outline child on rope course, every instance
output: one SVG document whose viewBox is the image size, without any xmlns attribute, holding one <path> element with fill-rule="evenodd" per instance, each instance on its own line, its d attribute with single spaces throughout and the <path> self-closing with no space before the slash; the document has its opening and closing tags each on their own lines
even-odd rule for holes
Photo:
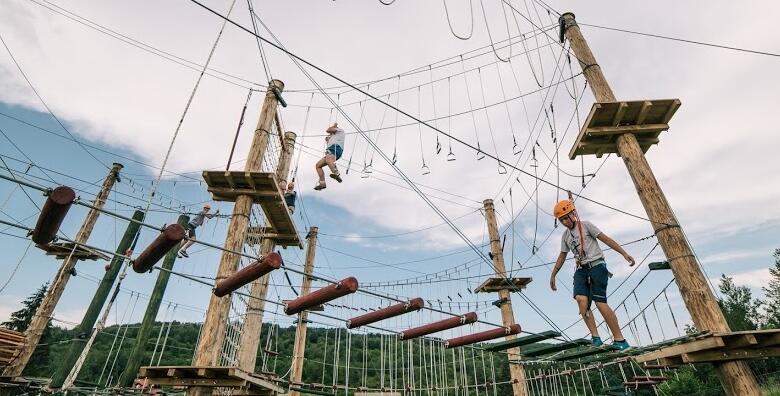
<svg viewBox="0 0 780 396">
<path fill-rule="evenodd" d="M 294 189 L 294 182 L 290 182 L 287 186 L 286 192 L 284 192 L 284 198 L 290 214 L 293 215 L 295 208 L 295 202 L 297 197 L 297 193 Z"/>
<path fill-rule="evenodd" d="M 624 350 L 630 347 L 622 333 L 615 313 L 607 303 L 607 290 L 608 280 L 612 274 L 608 271 L 602 250 L 599 246 L 599 240 L 623 256 L 630 266 L 635 265 L 635 260 L 615 241 L 602 232 L 594 225 L 587 221 L 582 221 L 577 215 L 573 202 L 569 200 L 564 200 L 557 203 L 554 208 L 554 214 L 566 228 L 561 239 L 561 250 L 550 278 L 550 286 L 553 291 L 557 290 L 556 285 L 556 275 L 560 270 L 569 252 L 572 251 L 576 260 L 577 268 L 574 274 L 574 282 L 573 293 L 579 308 L 579 312 L 592 336 L 592 342 L 595 347 L 603 345 L 597 326 L 590 307 L 591 301 L 595 301 L 596 306 L 610 329 L 614 340 L 612 347 L 618 350 Z"/>
<path fill-rule="evenodd" d="M 326 143 L 326 149 L 325 156 L 316 163 L 315 168 L 319 178 L 318 184 L 313 189 L 320 190 L 326 188 L 325 177 L 322 167 L 328 166 L 331 172 L 330 177 L 341 183 L 342 181 L 340 174 L 336 166 L 336 161 L 342 156 L 345 142 L 345 135 L 344 130 L 338 127 L 337 123 L 335 123 L 325 131 L 329 134 L 325 139 Z"/>
<path fill-rule="evenodd" d="M 193 244 L 196 238 L 195 229 L 203 224 L 206 218 L 211 219 L 219 214 L 219 210 L 212 214 L 209 213 L 211 208 L 209 204 L 204 204 L 203 209 L 191 220 L 189 222 L 187 226 L 187 240 L 182 241 L 181 249 L 178 253 L 178 257 L 189 257 L 186 250 Z"/>
</svg>

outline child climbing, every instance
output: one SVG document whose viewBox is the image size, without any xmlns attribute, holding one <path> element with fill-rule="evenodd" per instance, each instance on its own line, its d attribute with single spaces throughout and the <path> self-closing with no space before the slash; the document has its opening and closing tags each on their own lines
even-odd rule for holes
<svg viewBox="0 0 780 396">
<path fill-rule="evenodd" d="M 615 251 L 621 254 L 631 267 L 635 264 L 635 260 L 615 241 L 602 232 L 594 225 L 587 221 L 582 221 L 577 215 L 573 202 L 569 200 L 564 200 L 557 203 L 554 208 L 554 214 L 566 228 L 561 239 L 561 251 L 556 261 L 550 280 L 550 286 L 553 291 L 557 290 L 556 283 L 556 275 L 560 270 L 570 250 L 574 253 L 577 268 L 574 274 L 574 287 L 573 294 L 579 308 L 579 312 L 592 336 L 592 342 L 594 346 L 603 346 L 590 306 L 593 301 L 610 329 L 614 340 L 612 347 L 618 350 L 624 350 L 630 347 L 622 333 L 615 313 L 607 303 L 607 290 L 608 280 L 612 274 L 608 271 L 604 256 L 598 242 L 602 242 Z"/>
<path fill-rule="evenodd" d="M 345 137 L 344 130 L 338 127 L 337 123 L 330 127 L 326 131 L 328 135 L 325 139 L 326 143 L 326 149 L 324 157 L 316 163 L 315 168 L 319 177 L 318 183 L 313 189 L 320 190 L 326 188 L 325 177 L 322 167 L 328 166 L 331 172 L 330 177 L 341 183 L 342 181 L 340 174 L 336 166 L 336 161 L 342 156 L 344 147 Z"/>
<path fill-rule="evenodd" d="M 296 197 L 297 197 L 297 192 L 294 191 L 294 181 L 287 184 L 287 188 L 284 194 L 284 198 L 290 214 L 294 213 Z"/>
<path fill-rule="evenodd" d="M 178 253 L 178 257 L 189 257 L 186 250 L 193 244 L 196 238 L 196 234 L 195 229 L 203 224 L 206 218 L 211 219 L 219 214 L 219 210 L 212 214 L 209 213 L 211 208 L 209 204 L 204 204 L 203 208 L 194 218 L 189 221 L 187 228 L 187 240 L 183 241 L 179 252 Z"/>
</svg>

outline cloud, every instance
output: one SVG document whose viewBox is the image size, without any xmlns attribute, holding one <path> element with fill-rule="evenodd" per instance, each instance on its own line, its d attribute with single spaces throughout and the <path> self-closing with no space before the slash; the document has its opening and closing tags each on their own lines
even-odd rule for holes
<svg viewBox="0 0 780 396">
<path fill-rule="evenodd" d="M 729 276 L 734 280 L 735 284 L 743 286 L 748 286 L 754 288 L 761 288 L 767 286 L 769 281 L 771 277 L 768 269 L 765 268 L 746 272 L 738 273 Z M 713 281 L 717 281 L 717 279 Z"/>
</svg>

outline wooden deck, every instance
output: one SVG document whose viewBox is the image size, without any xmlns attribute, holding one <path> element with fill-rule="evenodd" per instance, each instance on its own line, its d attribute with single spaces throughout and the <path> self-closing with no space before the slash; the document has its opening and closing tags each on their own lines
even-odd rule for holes
<svg viewBox="0 0 780 396">
<path fill-rule="evenodd" d="M 285 247 L 290 246 L 297 246 L 302 248 L 302 243 L 298 235 L 294 222 L 283 197 L 283 193 L 279 188 L 275 174 L 266 172 L 220 171 L 204 171 L 202 175 L 214 200 L 221 201 L 235 202 L 236 198 L 241 195 L 247 195 L 252 197 L 253 201 L 262 207 L 268 227 L 264 227 L 262 236 L 275 239 L 277 245 Z"/>
<path fill-rule="evenodd" d="M 705 334 L 685 342 L 645 353 L 635 357 L 634 360 L 640 363 L 657 361 L 659 365 L 668 366 L 674 366 L 691 363 L 701 363 L 750 359 L 756 359 L 780 356 L 780 328 L 770 330 L 763 330 Z"/>
<path fill-rule="evenodd" d="M 489 278 L 474 290 L 475 293 L 486 293 L 497 292 L 504 289 L 515 290 L 520 290 L 526 288 L 527 285 L 532 282 L 532 278 L 528 277 L 508 278 L 493 277 Z"/>
<path fill-rule="evenodd" d="M 78 260 L 102 260 L 109 261 L 109 256 L 101 252 L 85 247 L 82 245 L 75 245 L 75 251 L 74 248 L 74 243 L 70 242 L 58 242 L 56 243 L 51 243 L 44 245 L 35 245 L 40 249 L 44 250 L 46 255 L 54 256 L 58 259 L 63 260 L 70 256 L 72 251 L 72 257 Z"/>
<path fill-rule="evenodd" d="M 4 368 L 11 364 L 18 354 L 20 349 L 25 343 L 25 337 L 22 333 L 0 327 L 0 368 Z"/>
<path fill-rule="evenodd" d="M 658 143 L 660 133 L 669 129 L 668 123 L 681 104 L 680 99 L 666 99 L 664 100 L 649 100 L 614 102 L 600 102 L 594 104 L 569 154 L 569 159 L 574 159 L 579 155 L 595 155 L 600 157 L 607 153 L 617 153 L 616 139 L 620 134 L 631 133 L 635 135 L 643 151 L 647 152 L 651 146 Z"/>
<path fill-rule="evenodd" d="M 155 384 L 173 386 L 192 386 L 222 388 L 232 388 L 243 395 L 258 396 L 272 395 L 286 391 L 277 385 L 272 377 L 252 374 L 234 367 L 208 367 L 186 366 L 154 366 L 150 367 L 140 367 L 138 378 L 146 378 L 149 384 Z"/>
</svg>

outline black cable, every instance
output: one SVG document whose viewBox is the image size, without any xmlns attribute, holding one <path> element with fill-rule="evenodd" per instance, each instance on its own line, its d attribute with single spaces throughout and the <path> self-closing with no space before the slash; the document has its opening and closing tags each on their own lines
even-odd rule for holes
<svg viewBox="0 0 780 396">
<path fill-rule="evenodd" d="M 717 44 L 698 41 L 679 38 L 668 36 L 617 28 L 579 22 L 577 24 L 581 26 L 586 26 L 601 29 L 637 35 L 662 39 L 699 45 L 710 47 L 730 50 L 749 53 L 774 57 L 780 57 L 780 54 L 776 53 L 748 49 Z"/>
</svg>

